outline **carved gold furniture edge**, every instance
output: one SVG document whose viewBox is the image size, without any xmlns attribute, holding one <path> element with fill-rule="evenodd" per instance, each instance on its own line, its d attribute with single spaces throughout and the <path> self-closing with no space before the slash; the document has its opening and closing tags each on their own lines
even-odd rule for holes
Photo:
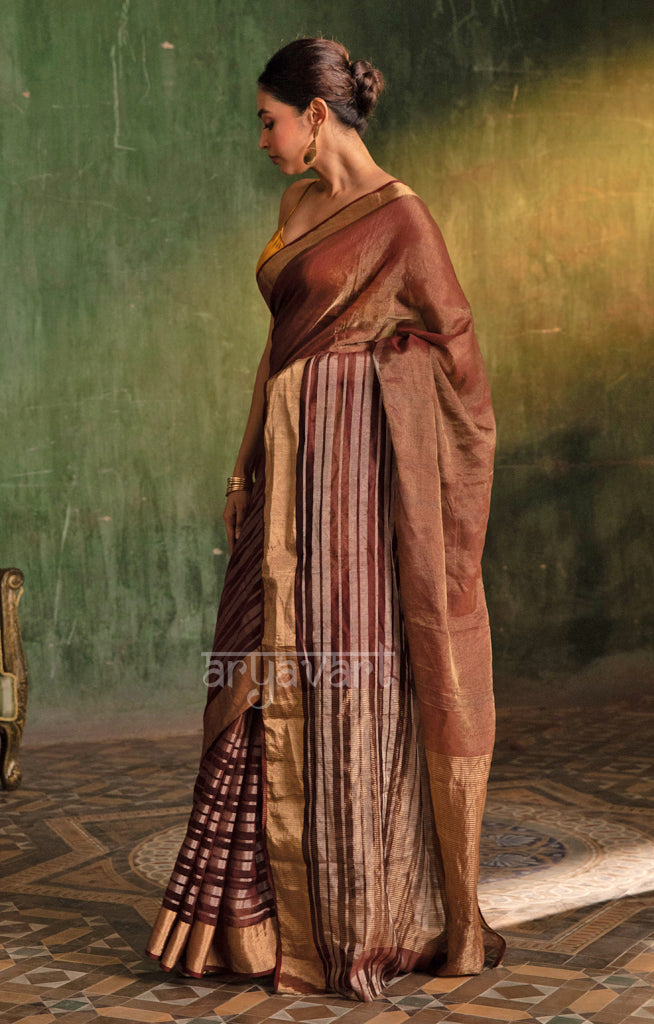
<svg viewBox="0 0 654 1024">
<path fill-rule="evenodd" d="M 28 689 L 27 668 L 18 615 L 18 607 L 24 584 L 24 574 L 17 568 L 0 569 L 0 674 L 12 679 L 15 700 L 11 716 L 1 717 L 4 709 L 0 708 L 0 781 L 3 788 L 10 790 L 19 786 L 21 779 L 21 772 L 18 762 L 18 754 L 25 723 Z"/>
</svg>

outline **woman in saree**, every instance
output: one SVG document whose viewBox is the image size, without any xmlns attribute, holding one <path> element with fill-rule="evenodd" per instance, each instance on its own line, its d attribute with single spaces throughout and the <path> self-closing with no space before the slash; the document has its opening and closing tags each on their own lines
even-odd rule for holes
<svg viewBox="0 0 654 1024">
<path fill-rule="evenodd" d="M 278 229 L 260 257 L 256 279 L 271 313 L 271 330 L 257 373 L 249 417 L 228 490 L 225 517 L 230 553 L 209 671 L 203 752 L 188 830 L 147 949 L 168 971 L 177 965 L 191 977 L 226 970 L 251 977 L 274 973 L 275 991 L 294 993 L 334 991 L 351 998 L 373 1000 L 396 974 L 420 968 L 444 975 L 471 975 L 500 960 L 504 943 L 482 918 L 477 899 L 480 829 L 494 735 L 489 627 L 480 568 L 489 504 L 495 433 L 488 384 L 468 308 L 437 226 L 417 194 L 376 165 L 361 137 L 383 83 L 381 73 L 329 39 L 298 39 L 272 56 L 259 80 L 260 147 L 285 175 L 316 174 L 291 184 L 282 198 Z"/>
</svg>

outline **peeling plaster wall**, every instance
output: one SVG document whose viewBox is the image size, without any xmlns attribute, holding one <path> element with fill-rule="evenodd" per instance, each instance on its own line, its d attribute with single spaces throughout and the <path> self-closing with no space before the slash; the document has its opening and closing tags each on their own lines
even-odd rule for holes
<svg viewBox="0 0 654 1024">
<path fill-rule="evenodd" d="M 245 421 L 253 375 L 266 333 L 266 314 L 252 275 L 256 256 L 273 229 L 284 179 L 258 154 L 254 83 L 269 53 L 298 34 L 331 34 L 383 68 L 389 85 L 367 139 L 377 160 L 420 192 L 440 223 L 473 309 L 491 377 L 499 425 L 496 485 L 484 565 L 498 671 L 498 700 L 515 692 L 510 679 L 529 678 L 534 700 L 563 695 L 568 677 L 599 658 L 636 655 L 652 642 L 652 107 L 654 93 L 650 4 L 529 2 L 383 3 L 227 2 L 2 0 L 0 46 L 3 272 L 1 331 L 0 559 L 27 574 L 21 614 L 31 675 L 29 722 L 41 728 L 142 715 L 170 723 L 199 713 L 204 701 L 202 652 L 209 649 L 227 553 L 221 520 L 224 486 Z"/>
</svg>

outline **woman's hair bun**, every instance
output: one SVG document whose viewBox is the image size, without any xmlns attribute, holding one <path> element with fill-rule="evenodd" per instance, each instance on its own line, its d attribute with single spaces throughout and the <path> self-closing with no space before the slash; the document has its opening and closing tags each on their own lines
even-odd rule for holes
<svg viewBox="0 0 654 1024">
<path fill-rule="evenodd" d="M 260 87 L 280 101 L 294 107 L 302 113 L 316 96 L 323 99 L 343 125 L 354 128 L 361 136 L 365 131 L 368 119 L 384 86 L 383 74 L 363 59 L 351 63 L 347 50 L 340 42 L 319 37 L 307 37 L 294 40 L 272 56 L 258 80 Z"/>
<path fill-rule="evenodd" d="M 357 108 L 362 117 L 367 119 L 370 115 L 384 86 L 384 77 L 380 71 L 368 62 L 364 60 L 357 60 L 350 65 L 350 72 L 355 84 L 355 100 Z"/>
</svg>

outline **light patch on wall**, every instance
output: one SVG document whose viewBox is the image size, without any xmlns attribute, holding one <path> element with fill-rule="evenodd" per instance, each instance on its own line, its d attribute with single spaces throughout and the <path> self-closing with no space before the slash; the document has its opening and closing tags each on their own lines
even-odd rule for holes
<svg viewBox="0 0 654 1024">
<path fill-rule="evenodd" d="M 505 73 L 476 103 L 447 120 L 392 139 L 384 148 L 385 161 L 407 179 L 425 199 L 442 228 L 460 278 L 471 302 L 490 374 L 500 428 L 500 451 L 527 444 L 538 448 L 552 431 L 573 427 L 589 430 L 591 454 L 622 459 L 648 452 L 653 430 L 648 383 L 654 368 L 651 234 L 654 186 L 652 99 L 654 95 L 654 52 L 646 50 L 564 67 L 540 81 L 532 78 L 518 88 Z"/>
</svg>

